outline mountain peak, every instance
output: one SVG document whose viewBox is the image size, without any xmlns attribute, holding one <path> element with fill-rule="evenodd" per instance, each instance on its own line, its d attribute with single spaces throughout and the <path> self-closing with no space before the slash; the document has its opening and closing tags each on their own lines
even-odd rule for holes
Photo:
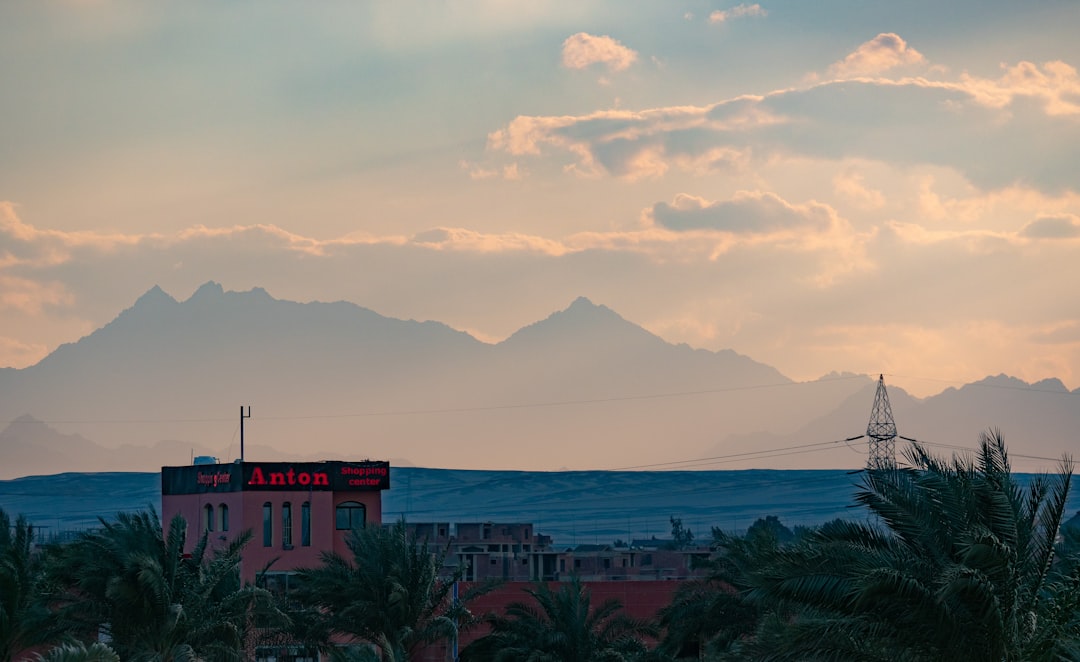
<svg viewBox="0 0 1080 662">
<path fill-rule="evenodd" d="M 592 320 L 606 318 L 626 322 L 619 314 L 606 306 L 593 303 L 589 298 L 582 296 L 578 296 L 567 308 L 562 311 L 553 314 L 547 319 L 553 319 L 563 317 L 573 319 Z"/>
<path fill-rule="evenodd" d="M 584 296 L 579 296 L 574 300 L 566 310 L 585 308 L 589 309 L 598 308 L 602 308 L 605 306 L 599 306 L 593 303 L 591 300 Z"/>
<path fill-rule="evenodd" d="M 214 281 L 208 281 L 199 287 L 185 303 L 188 303 L 205 300 L 211 300 L 219 298 L 224 295 L 224 291 L 222 285 Z"/>
<path fill-rule="evenodd" d="M 542 320 L 520 329 L 503 343 L 514 344 L 524 341 L 533 342 L 545 342 L 558 338 L 565 342 L 576 344 L 594 344 L 609 345 L 617 339 L 654 342 L 662 340 L 639 326 L 630 322 L 608 307 L 596 304 L 582 295 L 576 299 L 565 309 L 554 313 Z"/>
<path fill-rule="evenodd" d="M 136 300 L 135 305 L 142 307 L 166 304 L 175 304 L 176 300 L 171 296 L 162 290 L 159 285 L 155 285 Z"/>
</svg>

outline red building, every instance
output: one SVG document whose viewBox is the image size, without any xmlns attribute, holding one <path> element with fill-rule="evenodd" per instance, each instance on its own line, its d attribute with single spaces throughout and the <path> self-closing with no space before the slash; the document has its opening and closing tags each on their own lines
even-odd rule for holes
<svg viewBox="0 0 1080 662">
<path fill-rule="evenodd" d="M 349 556 L 345 538 L 352 529 L 367 523 L 382 524 L 381 491 L 390 488 L 389 463 L 379 461 L 350 462 L 236 462 L 230 464 L 203 463 L 187 466 L 162 468 L 162 516 L 166 523 L 179 513 L 189 522 L 185 552 L 190 552 L 205 531 L 213 547 L 221 547 L 242 531 L 250 530 L 255 534 L 243 553 L 242 576 L 245 581 L 254 581 L 257 573 L 273 561 L 273 570 L 282 574 L 299 567 L 318 566 L 320 552 L 331 550 Z"/>
</svg>

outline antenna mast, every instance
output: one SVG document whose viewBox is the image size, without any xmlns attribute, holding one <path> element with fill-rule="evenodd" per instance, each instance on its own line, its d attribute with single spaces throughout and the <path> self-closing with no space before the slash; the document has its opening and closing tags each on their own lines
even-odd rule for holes
<svg viewBox="0 0 1080 662">
<path fill-rule="evenodd" d="M 869 443 L 868 469 L 894 469 L 896 465 L 895 458 L 894 441 L 897 435 L 897 430 L 883 378 L 880 374 L 872 410 L 866 433 Z"/>
<path fill-rule="evenodd" d="M 251 417 L 251 407 L 247 406 L 247 412 L 245 415 L 244 406 L 240 406 L 240 458 L 241 464 L 244 460 L 244 420 Z"/>
</svg>

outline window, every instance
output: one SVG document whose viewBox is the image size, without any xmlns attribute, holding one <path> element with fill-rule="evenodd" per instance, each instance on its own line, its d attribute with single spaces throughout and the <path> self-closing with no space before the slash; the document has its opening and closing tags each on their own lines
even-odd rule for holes
<svg viewBox="0 0 1080 662">
<path fill-rule="evenodd" d="M 214 529 L 214 507 L 210 504 L 206 504 L 204 507 L 204 530 L 211 533 Z"/>
<path fill-rule="evenodd" d="M 304 502 L 301 507 L 301 546 L 310 546 L 311 542 L 311 507 L 309 502 Z"/>
<path fill-rule="evenodd" d="M 272 595 L 276 604 L 281 605 L 286 613 L 291 613 L 302 609 L 301 604 L 296 600 L 294 592 L 301 584 L 301 579 L 291 572 L 276 572 L 266 571 L 259 573 L 256 577 L 256 586 L 266 590 Z M 258 628 L 268 628 L 272 626 L 271 619 L 261 610 L 256 610 L 254 622 Z"/>
<path fill-rule="evenodd" d="M 285 502 L 282 506 L 282 545 L 287 549 L 292 547 L 292 511 L 290 502 Z"/>
<path fill-rule="evenodd" d="M 357 502 L 342 502 L 336 509 L 336 530 L 349 530 L 361 528 L 365 525 L 366 519 L 366 509 L 364 505 Z"/>
<path fill-rule="evenodd" d="M 263 504 L 263 547 L 271 547 L 273 543 L 273 537 L 272 526 L 273 522 L 272 505 L 269 501 Z"/>
<path fill-rule="evenodd" d="M 221 531 L 226 532 L 229 530 L 229 507 L 225 504 L 219 504 L 220 523 L 220 527 Z"/>
</svg>

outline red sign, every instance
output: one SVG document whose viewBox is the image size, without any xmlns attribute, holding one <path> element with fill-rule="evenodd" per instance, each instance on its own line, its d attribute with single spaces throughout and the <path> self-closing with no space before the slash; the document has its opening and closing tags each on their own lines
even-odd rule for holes
<svg viewBox="0 0 1080 662">
<path fill-rule="evenodd" d="M 328 461 L 323 462 L 251 462 L 210 465 L 193 465 L 181 467 L 163 467 L 162 472 L 162 494 L 191 494 L 213 492 L 316 490 L 321 491 L 368 491 L 390 489 L 390 468 L 386 461 L 345 462 Z"/>
<path fill-rule="evenodd" d="M 324 486 L 329 487 L 329 479 L 327 472 L 309 471 L 296 472 L 291 466 L 285 471 L 268 471 L 264 474 L 263 468 L 258 464 L 252 467 L 251 476 L 247 482 L 247 486 L 288 486 L 311 487 Z"/>
</svg>

